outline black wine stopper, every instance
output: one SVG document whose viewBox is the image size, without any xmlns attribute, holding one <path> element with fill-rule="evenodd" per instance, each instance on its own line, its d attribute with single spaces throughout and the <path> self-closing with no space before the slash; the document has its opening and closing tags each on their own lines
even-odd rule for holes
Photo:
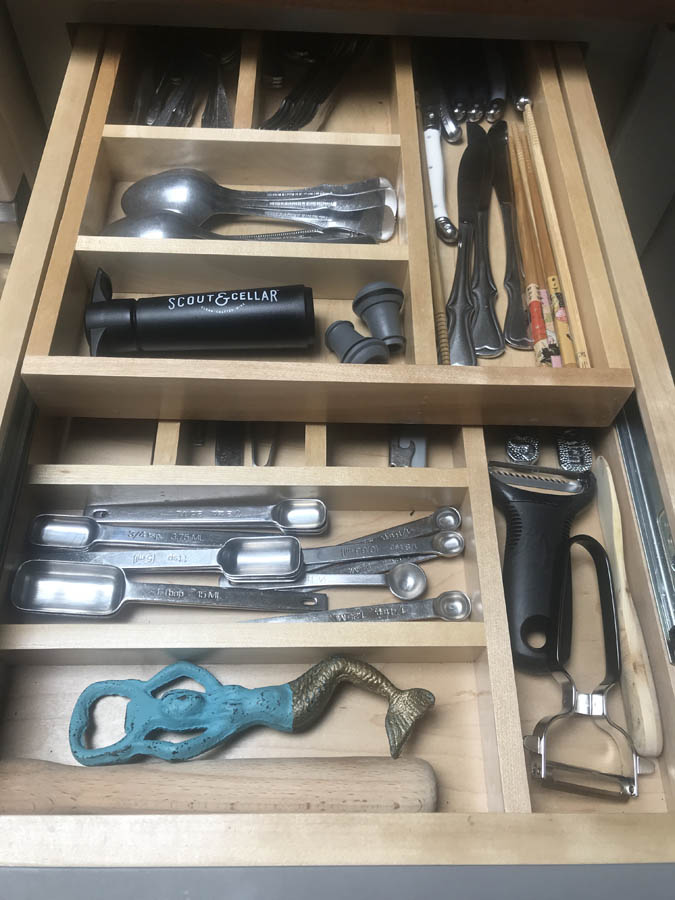
<svg viewBox="0 0 675 900">
<path fill-rule="evenodd" d="M 341 363 L 376 364 L 388 362 L 389 354 L 387 346 L 380 339 L 366 337 L 357 332 L 351 322 L 344 320 L 338 320 L 330 325 L 326 331 L 325 336 L 326 346 L 337 355 Z"/>
<path fill-rule="evenodd" d="M 384 281 L 370 283 L 363 287 L 358 293 L 352 304 L 353 312 L 360 317 L 367 326 L 373 336 L 385 343 L 391 353 L 401 352 L 405 348 L 406 342 L 403 332 L 400 313 L 404 300 L 404 292 L 394 285 Z"/>
</svg>

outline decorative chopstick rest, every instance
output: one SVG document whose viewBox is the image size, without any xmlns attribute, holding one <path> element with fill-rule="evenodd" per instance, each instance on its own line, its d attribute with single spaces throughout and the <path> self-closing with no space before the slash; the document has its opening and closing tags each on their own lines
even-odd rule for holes
<svg viewBox="0 0 675 900">
<path fill-rule="evenodd" d="M 185 292 L 164 296 L 114 300 L 110 277 L 99 267 L 94 282 L 90 302 L 85 312 L 85 332 L 92 356 L 136 355 L 145 353 L 269 349 L 310 349 L 314 342 L 315 321 L 312 289 L 303 285 L 291 285 L 260 288 Z"/>
<path fill-rule="evenodd" d="M 223 685 L 206 669 L 186 661 L 180 661 L 166 667 L 147 681 L 135 679 L 101 681 L 89 685 L 78 698 L 71 717 L 69 735 L 71 750 L 78 762 L 91 766 L 107 765 L 128 762 L 143 756 L 152 756 L 169 761 L 189 760 L 218 746 L 242 731 L 261 725 L 283 732 L 297 732 L 309 728 L 321 717 L 338 685 L 344 680 L 387 699 L 388 707 L 385 723 L 392 758 L 399 756 L 416 723 L 435 703 L 434 694 L 421 688 L 399 690 L 376 668 L 362 661 L 336 656 L 321 661 L 293 681 L 279 685 L 251 689 L 236 685 Z M 93 707 L 102 697 L 120 696 L 128 699 L 124 736 L 114 744 L 98 748 L 88 747 L 86 741 Z M 192 678 L 205 690 L 173 689 L 158 696 L 161 690 L 181 678 Z M 160 732 L 178 732 L 192 735 L 177 743 L 157 736 Z"/>
</svg>

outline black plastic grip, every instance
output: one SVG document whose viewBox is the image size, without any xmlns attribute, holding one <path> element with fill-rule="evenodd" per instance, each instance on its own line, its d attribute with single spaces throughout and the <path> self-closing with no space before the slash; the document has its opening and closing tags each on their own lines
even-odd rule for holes
<svg viewBox="0 0 675 900">
<path fill-rule="evenodd" d="M 591 556 L 595 565 L 601 608 L 605 657 L 605 674 L 602 685 L 610 685 L 616 683 L 620 678 L 621 666 L 620 642 L 615 597 L 609 558 L 603 546 L 594 538 L 584 533 L 572 537 L 567 544 L 569 548 L 577 544 L 585 548 Z M 552 671 L 562 669 L 570 654 L 573 614 L 571 553 L 567 552 L 562 590 L 556 624 L 549 643 L 549 666 Z"/>
<path fill-rule="evenodd" d="M 541 478 L 541 485 L 533 478 L 532 489 L 525 489 L 505 483 L 491 472 L 490 477 L 494 503 L 506 517 L 507 531 L 503 569 L 503 581 L 514 664 L 517 669 L 542 673 L 550 671 L 550 641 L 555 640 L 557 616 L 562 604 L 571 610 L 571 595 L 563 599 L 562 590 L 569 590 L 569 580 L 565 583 L 569 554 L 569 533 L 574 518 L 591 500 L 595 492 L 595 478 L 590 472 L 575 476 L 582 488 L 576 493 L 546 493 L 546 478 Z M 569 656 L 569 640 L 559 646 L 563 664 Z M 534 645 L 534 635 L 542 635 L 546 638 L 539 647 Z"/>
</svg>

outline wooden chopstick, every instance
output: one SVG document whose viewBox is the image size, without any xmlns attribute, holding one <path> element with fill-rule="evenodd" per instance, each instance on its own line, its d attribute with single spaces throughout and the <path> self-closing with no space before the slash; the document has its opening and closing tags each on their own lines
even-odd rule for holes
<svg viewBox="0 0 675 900">
<path fill-rule="evenodd" d="M 552 247 L 544 213 L 541 194 L 525 132 L 517 128 L 517 148 L 519 160 L 527 185 L 543 269 L 544 282 L 547 286 L 551 304 L 554 324 L 563 367 L 577 367 L 577 361 L 575 349 L 569 326 L 565 301 L 558 276 Z"/>
<path fill-rule="evenodd" d="M 564 244 L 537 130 L 531 106 L 527 105 L 524 110 L 523 115 L 529 149 L 540 192 L 544 214 L 554 258 L 557 262 L 556 271 L 565 277 L 565 303 L 569 328 L 575 351 L 577 364 L 581 368 L 587 368 L 591 366 L 573 285 L 571 281 Z"/>
<path fill-rule="evenodd" d="M 526 301 L 530 316 L 535 363 L 537 366 L 552 365 L 550 357 L 546 328 L 539 290 L 537 266 L 535 251 L 535 242 L 529 210 L 512 137 L 513 129 L 509 127 L 508 145 L 514 191 L 518 235 L 526 284 Z"/>
<path fill-rule="evenodd" d="M 526 200 L 527 213 L 535 261 L 537 281 L 547 335 L 547 340 L 552 366 L 557 368 L 562 366 L 562 362 L 556 325 L 550 296 L 548 291 L 540 245 L 537 238 L 536 219 L 533 214 L 533 206 L 531 193 L 528 186 L 523 144 L 519 130 L 517 126 L 512 126 L 511 131 L 512 139 L 518 162 L 520 178 Z"/>
</svg>

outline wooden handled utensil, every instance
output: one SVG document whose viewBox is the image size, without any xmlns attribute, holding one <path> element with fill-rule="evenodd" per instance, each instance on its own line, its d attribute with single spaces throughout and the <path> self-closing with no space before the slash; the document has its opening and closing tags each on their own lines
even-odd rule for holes
<svg viewBox="0 0 675 900">
<path fill-rule="evenodd" d="M 589 368 L 591 364 L 589 359 L 578 307 L 569 269 L 566 253 L 541 146 L 532 108 L 528 99 L 523 108 L 523 120 L 525 125 L 529 147 L 541 194 L 547 226 L 557 266 L 557 271 L 565 284 L 566 292 L 565 296 L 568 321 L 575 348 L 577 363 L 580 368 Z"/>
<path fill-rule="evenodd" d="M 539 290 L 535 243 L 528 206 L 511 131 L 510 131 L 508 143 L 516 207 L 517 226 L 526 286 L 526 303 L 530 317 L 535 362 L 538 366 L 551 365 L 548 349 L 548 341 Z"/>
<path fill-rule="evenodd" d="M 95 768 L 66 765 L 34 759 L 10 759 L 0 761 L 0 813 L 4 814 L 195 813 L 389 813 L 433 812 L 437 803 L 437 789 L 434 771 L 427 761 L 416 758 L 351 757 L 347 758 L 285 758 L 194 761 L 170 765 L 147 763 Z"/>
<path fill-rule="evenodd" d="M 598 456 L 594 471 L 596 475 L 598 508 L 605 545 L 610 562 L 615 590 L 621 652 L 623 660 L 620 685 L 627 717 L 628 729 L 638 754 L 645 757 L 657 757 L 662 753 L 663 738 L 660 714 L 654 683 L 643 635 L 627 582 L 624 560 L 623 539 L 620 511 L 611 470 L 606 460 Z"/>
<path fill-rule="evenodd" d="M 564 296 L 561 289 L 543 208 L 540 190 L 536 177 L 529 147 L 525 135 L 518 134 L 517 149 L 523 164 L 541 257 L 545 281 L 551 303 L 554 326 L 563 366 L 577 367 L 574 345 L 570 332 Z"/>
<path fill-rule="evenodd" d="M 533 202 L 526 168 L 523 144 L 518 128 L 514 127 L 512 131 L 512 138 L 517 157 L 523 191 L 526 201 L 527 211 L 528 225 L 535 262 L 537 283 L 539 287 L 539 293 L 546 330 L 550 359 L 553 367 L 561 367 L 562 363 L 552 305 L 546 280 L 540 245 L 537 232 L 536 221 L 532 214 L 533 210 Z"/>
</svg>

